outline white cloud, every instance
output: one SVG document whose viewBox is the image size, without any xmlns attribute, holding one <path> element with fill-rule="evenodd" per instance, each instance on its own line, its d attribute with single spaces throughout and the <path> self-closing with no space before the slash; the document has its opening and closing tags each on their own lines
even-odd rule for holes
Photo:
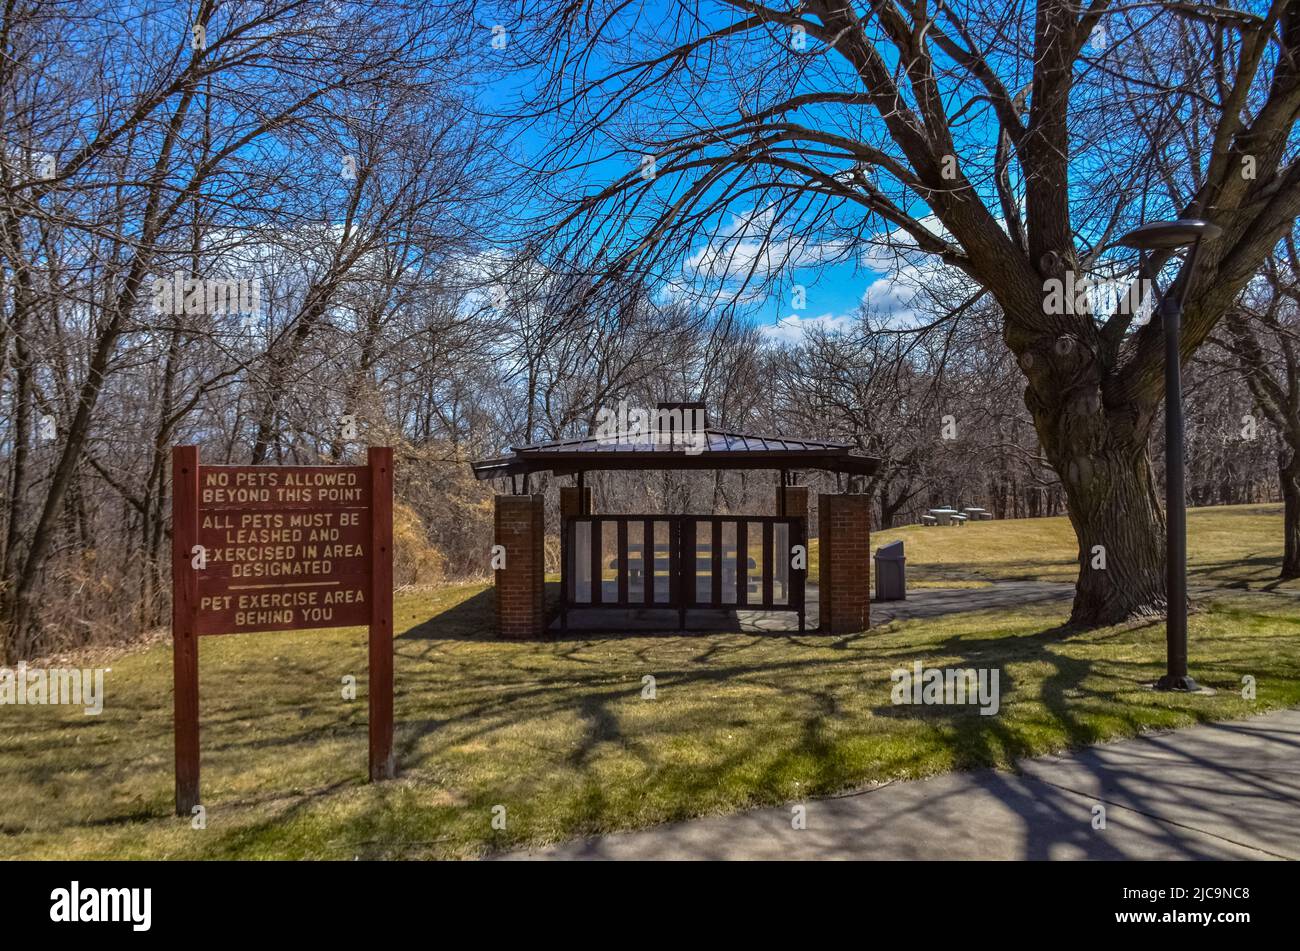
<svg viewBox="0 0 1300 951">
<path fill-rule="evenodd" d="M 803 317 L 793 314 L 780 319 L 774 324 L 762 326 L 759 331 L 771 341 L 794 344 L 801 342 L 806 331 L 810 328 L 815 327 L 835 332 L 847 331 L 855 324 L 855 318 L 848 315 L 826 313 L 815 317 Z"/>
<path fill-rule="evenodd" d="M 911 305 L 920 289 L 916 283 L 917 274 L 909 273 L 890 278 L 879 278 L 871 283 L 862 297 L 862 302 L 872 313 L 884 317 L 889 324 L 900 324 L 912 321 L 917 316 Z"/>
<path fill-rule="evenodd" d="M 863 266 L 881 275 L 869 285 L 862 297 L 862 304 L 895 328 L 927 322 L 932 316 L 921 309 L 925 303 L 920 297 L 922 292 L 937 285 L 948 289 L 966 288 L 973 292 L 974 286 L 965 275 L 933 254 L 919 250 L 914 239 L 906 232 L 895 230 L 869 244 L 860 255 L 859 260 Z M 935 217 L 929 216 L 919 221 L 923 227 L 941 237 L 949 237 Z"/>
<path fill-rule="evenodd" d="M 844 254 L 848 247 L 847 241 L 817 242 L 790 232 L 783 235 L 775 232 L 775 213 L 768 209 L 734 215 L 731 222 L 683 263 L 683 277 L 728 283 L 748 280 L 760 282 L 776 274 L 823 263 Z"/>
</svg>

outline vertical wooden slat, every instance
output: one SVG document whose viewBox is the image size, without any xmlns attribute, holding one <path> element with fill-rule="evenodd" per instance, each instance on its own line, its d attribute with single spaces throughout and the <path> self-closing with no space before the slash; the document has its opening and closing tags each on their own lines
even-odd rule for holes
<svg viewBox="0 0 1300 951">
<path fill-rule="evenodd" d="M 748 521 L 743 520 L 736 522 L 736 572 L 737 604 L 743 606 L 748 604 Z"/>
<path fill-rule="evenodd" d="M 573 536 L 575 522 L 562 518 L 560 536 L 561 550 L 560 565 L 561 577 L 559 606 L 561 634 L 567 633 L 567 614 L 568 604 L 576 595 L 576 581 L 571 563 L 575 540 Z"/>
<path fill-rule="evenodd" d="M 368 455 L 371 479 L 371 571 L 369 647 L 369 765 L 371 781 L 394 778 L 396 772 L 393 748 L 393 680 L 394 658 L 393 631 L 392 522 L 393 454 L 392 447 L 370 447 Z"/>
<path fill-rule="evenodd" d="M 616 544 L 618 605 L 627 605 L 629 601 L 629 563 L 628 540 L 628 519 L 620 518 L 617 522 L 617 539 Z"/>
<path fill-rule="evenodd" d="M 173 446 L 172 569 L 173 591 L 172 617 L 174 694 L 175 809 L 178 816 L 190 816 L 200 800 L 199 710 L 198 652 L 196 627 L 197 581 L 195 570 L 191 567 L 192 549 L 198 542 L 199 453 L 196 446 Z"/>
<path fill-rule="evenodd" d="M 686 535 L 687 528 L 691 531 L 690 571 L 694 573 L 694 537 L 695 529 L 693 520 L 685 517 L 677 517 L 670 520 L 668 524 L 670 549 L 670 565 L 669 601 L 678 605 L 679 621 L 679 630 L 685 630 L 687 605 L 693 597 L 693 588 L 687 588 L 688 580 L 686 565 L 688 561 Z M 689 584 L 694 585 L 694 580 L 692 576 Z"/>
<path fill-rule="evenodd" d="M 669 604 L 685 605 L 690 596 L 686 587 L 686 570 L 684 566 L 686 545 L 685 532 L 690 523 L 689 519 L 677 516 L 668 522 L 670 555 Z"/>
<path fill-rule="evenodd" d="M 655 558 L 656 554 L 655 535 L 655 521 L 647 519 L 643 522 L 642 533 L 643 584 L 643 603 L 650 606 L 654 601 L 655 579 Z"/>
<path fill-rule="evenodd" d="M 766 519 L 762 524 L 762 602 L 764 606 L 769 608 L 773 605 L 774 597 L 773 593 L 774 583 L 773 545 L 774 523 Z"/>
<path fill-rule="evenodd" d="M 603 575 L 602 564 L 604 533 L 601 519 L 594 517 L 590 520 L 591 542 L 591 549 L 590 554 L 592 579 L 591 604 L 600 604 L 603 600 Z"/>
<path fill-rule="evenodd" d="M 712 529 L 711 538 L 711 604 L 716 607 L 721 606 L 722 600 L 722 520 L 715 516 L 711 520 Z"/>
</svg>

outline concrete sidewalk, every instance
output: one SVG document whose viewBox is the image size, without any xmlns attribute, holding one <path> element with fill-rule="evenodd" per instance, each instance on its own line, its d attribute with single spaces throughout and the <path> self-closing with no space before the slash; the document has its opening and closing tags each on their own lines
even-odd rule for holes
<svg viewBox="0 0 1300 951">
<path fill-rule="evenodd" d="M 873 629 L 894 620 L 937 617 L 949 614 L 1019 606 L 1029 603 L 1070 599 L 1076 590 L 1073 583 L 1031 581 L 999 581 L 982 588 L 914 588 L 908 591 L 906 600 L 872 603 L 870 609 Z M 677 633 L 678 614 L 675 608 L 587 608 L 570 612 L 568 623 L 570 635 L 578 637 L 596 633 Z M 792 613 L 744 610 L 692 609 L 687 611 L 686 631 L 797 634 L 797 620 Z M 819 623 L 819 587 L 811 580 L 806 587 L 806 633 L 815 634 Z M 560 620 L 557 616 L 549 626 L 553 636 L 560 632 Z"/>
<path fill-rule="evenodd" d="M 792 805 L 672 824 L 637 832 L 577 841 L 502 858 L 528 859 L 1300 859 L 1300 710 L 1283 710 L 1244 721 L 1205 725 L 1108 744 L 1072 753 L 1023 761 L 1017 773 L 989 770 L 947 774 L 923 780 L 892 783 L 837 797 L 806 802 L 806 829 L 792 829 Z M 1105 808 L 1105 829 L 1093 829 L 1094 806 Z"/>
</svg>

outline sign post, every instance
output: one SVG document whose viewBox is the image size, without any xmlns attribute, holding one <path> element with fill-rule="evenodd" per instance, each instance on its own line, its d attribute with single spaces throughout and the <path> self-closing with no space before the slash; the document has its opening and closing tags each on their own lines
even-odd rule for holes
<svg viewBox="0 0 1300 951">
<path fill-rule="evenodd" d="M 393 727 L 392 536 L 392 449 L 388 447 L 373 447 L 368 451 L 371 482 L 371 550 L 372 554 L 369 638 L 369 769 L 371 781 L 394 778 L 396 772 L 393 748 Z"/>
<path fill-rule="evenodd" d="M 194 445 L 173 448 L 173 599 L 172 610 L 174 693 L 175 795 L 177 814 L 188 816 L 199 803 L 199 744 L 198 649 L 196 623 L 196 574 L 191 567 L 193 549 L 198 545 L 198 450 Z"/>
<path fill-rule="evenodd" d="M 199 803 L 198 638 L 203 635 L 369 625 L 369 776 L 372 781 L 393 777 L 392 512 L 392 448 L 370 448 L 368 466 L 201 466 L 197 446 L 173 448 L 173 606 L 176 814 L 188 816 Z"/>
</svg>

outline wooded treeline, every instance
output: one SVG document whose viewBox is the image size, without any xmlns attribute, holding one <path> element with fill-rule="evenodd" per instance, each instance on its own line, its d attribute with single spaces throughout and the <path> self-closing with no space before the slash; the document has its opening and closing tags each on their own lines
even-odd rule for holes
<svg viewBox="0 0 1300 951">
<path fill-rule="evenodd" d="M 18 0 L 0 13 L 0 93 L 4 145 L 0 175 L 0 661 L 131 636 L 165 622 L 169 595 L 169 448 L 194 442 L 209 463 L 360 462 L 368 444 L 397 447 L 399 584 L 487 574 L 493 485 L 474 482 L 467 463 L 525 443 L 590 433 L 600 408 L 703 399 L 716 428 L 844 439 L 884 461 L 872 484 L 880 526 L 904 524 L 936 504 L 983 504 L 1001 518 L 1064 514 L 1066 493 L 1039 445 L 1015 357 L 1002 341 L 1002 315 L 992 298 L 969 307 L 941 289 L 912 303 L 925 330 L 903 330 L 891 316 L 866 307 L 838 332 L 814 324 L 800 337 L 758 325 L 739 307 L 699 301 L 635 277 L 593 281 L 589 264 L 502 238 L 501 145 L 464 101 L 473 56 L 441 44 L 446 31 L 418 4 L 269 2 L 130 5 L 90 0 Z M 1192 505 L 1279 499 L 1279 472 L 1298 469 L 1295 253 L 1251 285 L 1232 321 L 1188 370 L 1189 488 Z M 601 511 L 769 511 L 775 475 L 599 475 L 596 504 Z"/>
</svg>

